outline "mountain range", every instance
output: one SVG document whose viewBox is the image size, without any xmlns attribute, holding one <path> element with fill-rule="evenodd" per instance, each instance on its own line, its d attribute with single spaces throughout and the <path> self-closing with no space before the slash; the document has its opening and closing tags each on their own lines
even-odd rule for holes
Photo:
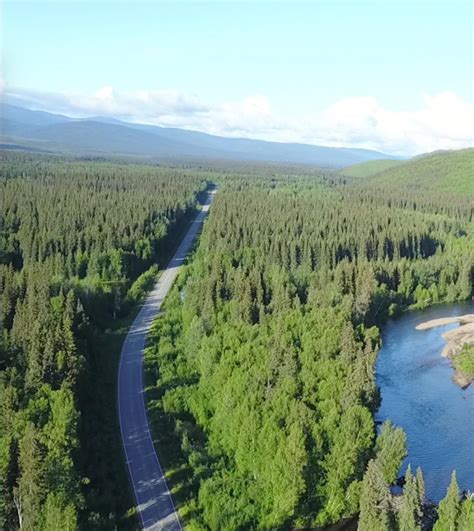
<svg viewBox="0 0 474 531">
<path fill-rule="evenodd" d="M 354 148 L 330 147 L 296 143 L 284 143 L 242 138 L 232 138 L 217 136 L 190 130 L 132 123 L 105 117 L 77 118 L 0 103 L 0 148 L 24 149 L 57 153 L 88 155 L 124 155 L 155 160 L 207 160 L 269 162 L 288 164 L 307 164 L 329 168 L 340 168 L 363 162 L 382 159 L 398 159 L 398 157 L 371 150 Z"/>
</svg>

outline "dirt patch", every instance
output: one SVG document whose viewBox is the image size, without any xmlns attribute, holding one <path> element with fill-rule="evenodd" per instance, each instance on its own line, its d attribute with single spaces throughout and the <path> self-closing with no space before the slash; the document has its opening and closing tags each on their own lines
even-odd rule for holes
<svg viewBox="0 0 474 531">
<path fill-rule="evenodd" d="M 470 323 L 474 323 L 474 314 L 467 314 L 463 316 L 454 317 L 440 318 L 427 321 L 416 326 L 416 330 L 425 330 L 454 323 L 458 323 L 462 325 L 465 325 Z"/>
</svg>

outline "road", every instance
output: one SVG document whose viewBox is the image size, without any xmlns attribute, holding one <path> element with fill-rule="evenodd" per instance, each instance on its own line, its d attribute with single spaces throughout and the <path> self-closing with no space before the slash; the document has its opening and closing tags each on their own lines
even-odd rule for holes
<svg viewBox="0 0 474 531">
<path fill-rule="evenodd" d="M 118 413 L 123 445 L 128 468 L 130 481 L 132 485 L 143 529 L 148 530 L 158 530 L 177 531 L 182 529 L 164 474 L 154 447 L 150 431 L 144 398 L 143 377 L 143 354 L 149 330 L 186 257 L 207 214 L 215 192 L 209 194 L 205 204 L 192 223 L 181 244 L 141 309 L 130 328 L 122 348 L 118 377 Z"/>
</svg>

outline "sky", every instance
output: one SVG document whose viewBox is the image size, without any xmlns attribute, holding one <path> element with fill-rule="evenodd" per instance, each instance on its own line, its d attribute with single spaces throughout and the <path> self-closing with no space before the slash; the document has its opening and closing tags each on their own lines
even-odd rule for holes
<svg viewBox="0 0 474 531">
<path fill-rule="evenodd" d="M 4 102 L 75 116 L 111 116 L 130 121 L 193 129 L 221 135 L 337 146 L 360 147 L 406 155 L 441 149 L 454 149 L 474 145 L 474 8 L 471 2 L 460 0 L 384 0 L 281 2 L 271 1 L 233 2 L 225 0 L 209 2 L 185 1 L 45 1 L 2 0 L 0 36 L 1 56 L 0 89 Z"/>
</svg>

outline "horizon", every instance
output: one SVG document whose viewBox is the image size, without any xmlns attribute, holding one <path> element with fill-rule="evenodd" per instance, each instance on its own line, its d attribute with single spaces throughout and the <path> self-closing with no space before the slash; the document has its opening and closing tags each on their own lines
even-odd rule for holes
<svg viewBox="0 0 474 531">
<path fill-rule="evenodd" d="M 7 102 L 0 102 L 2 104 L 8 105 L 20 109 L 35 112 L 41 112 L 60 117 L 64 117 L 74 121 L 86 121 L 120 126 L 135 125 L 150 125 L 154 127 L 165 129 L 175 129 L 181 131 L 186 131 L 198 133 L 218 138 L 232 139 L 237 140 L 246 140 L 271 143 L 290 144 L 315 147 L 330 148 L 334 147 L 339 149 L 356 150 L 362 150 L 366 149 L 346 146 L 332 146 L 311 144 L 299 142 L 287 142 L 275 140 L 270 140 L 251 137 L 234 137 L 214 134 L 196 129 L 180 128 L 137 122 L 128 121 L 106 116 L 99 115 L 83 116 L 76 116 L 27 107 L 11 104 Z M 414 157 L 426 154 L 435 153 L 433 152 L 420 152 L 412 156 Z M 398 158 L 402 160 L 412 158 L 399 155 Z M 394 154 L 376 151 L 378 153 L 390 156 Z M 443 150 L 445 151 L 453 151 L 455 150 Z M 469 149 L 469 147 L 460 149 Z M 373 150 L 367 149 L 368 152 Z"/>
<path fill-rule="evenodd" d="M 0 86 L 2 100 L 13 105 L 79 118 L 99 116 L 128 122 L 191 130 L 218 136 L 335 147 L 368 149 L 400 156 L 410 156 L 438 150 L 472 147 L 474 134 L 473 72 L 474 51 L 471 44 L 473 9 L 470 3 L 460 0 L 453 6 L 419 0 L 414 4 L 383 3 L 372 0 L 355 6 L 345 2 L 311 4 L 293 4 L 260 2 L 253 4 L 229 2 L 140 2 L 131 10 L 122 2 L 7 2 L 2 5 L 3 36 Z M 438 65 L 444 57 L 442 72 Z"/>
</svg>

